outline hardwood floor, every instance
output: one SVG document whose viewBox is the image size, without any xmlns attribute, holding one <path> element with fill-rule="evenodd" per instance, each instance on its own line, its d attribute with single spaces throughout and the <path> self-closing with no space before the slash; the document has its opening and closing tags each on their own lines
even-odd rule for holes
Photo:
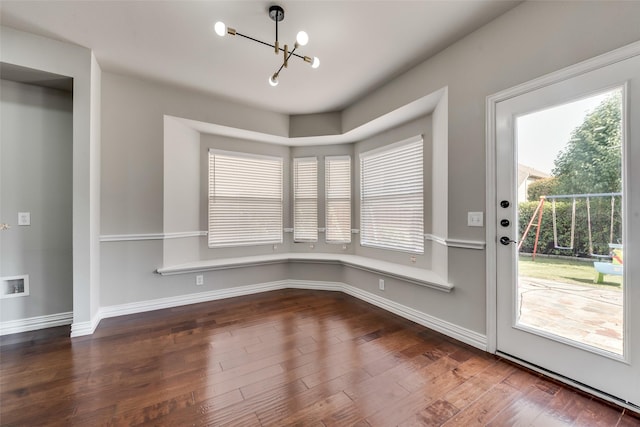
<svg viewBox="0 0 640 427">
<path fill-rule="evenodd" d="M 0 424 L 4 426 L 67 425 L 169 425 L 260 426 L 283 425 L 320 426 L 460 426 L 479 425 L 502 426 L 638 426 L 640 421 L 620 408 L 609 406 L 545 378 L 405 320 L 341 293 L 319 291 L 285 290 L 103 320 L 93 336 L 69 339 L 67 327 L 3 337 L 0 341 Z"/>
</svg>

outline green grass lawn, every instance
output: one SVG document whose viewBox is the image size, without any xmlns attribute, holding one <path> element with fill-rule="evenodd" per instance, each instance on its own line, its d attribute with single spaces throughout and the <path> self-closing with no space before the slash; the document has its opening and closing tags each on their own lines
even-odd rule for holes
<svg viewBox="0 0 640 427">
<path fill-rule="evenodd" d="M 596 271 L 591 262 L 576 261 L 563 259 L 536 257 L 535 263 L 529 256 L 519 256 L 519 275 L 548 280 L 552 280 L 565 283 L 599 286 L 604 286 L 608 287 L 612 286 L 621 287 L 623 279 L 623 276 L 607 275 L 604 276 L 604 283 L 599 285 L 594 283 L 594 279 L 596 275 Z"/>
</svg>

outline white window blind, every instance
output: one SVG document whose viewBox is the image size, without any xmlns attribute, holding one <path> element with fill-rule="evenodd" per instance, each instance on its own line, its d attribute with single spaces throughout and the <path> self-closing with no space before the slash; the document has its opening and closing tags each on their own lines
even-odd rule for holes
<svg viewBox="0 0 640 427">
<path fill-rule="evenodd" d="M 361 245 L 417 253 L 424 253 L 423 198 L 423 141 L 421 135 L 389 146 L 363 153 L 360 157 L 361 171 L 361 222 L 360 227 Z"/>
<path fill-rule="evenodd" d="M 307 158 L 294 158 L 293 164 L 294 206 L 293 210 L 294 220 L 294 242 L 314 242 L 318 240 L 317 190 L 317 157 L 309 157 Z"/>
<path fill-rule="evenodd" d="M 282 243 L 283 219 L 283 163 L 282 158 L 209 150 L 209 165 L 208 194 L 209 198 L 208 239 L 209 247 L 218 247 Z"/>
<path fill-rule="evenodd" d="M 327 156 L 325 159 L 325 181 L 326 201 L 325 205 L 326 223 L 326 241 L 329 243 L 351 243 L 351 158 L 348 156 Z"/>
</svg>

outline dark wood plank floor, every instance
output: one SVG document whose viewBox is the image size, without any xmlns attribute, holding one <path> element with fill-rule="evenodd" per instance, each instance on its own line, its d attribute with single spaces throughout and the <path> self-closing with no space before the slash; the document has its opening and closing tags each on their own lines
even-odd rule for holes
<svg viewBox="0 0 640 427">
<path fill-rule="evenodd" d="M 0 358 L 0 425 L 173 425 L 256 426 L 279 425 L 330 426 L 461 426 L 480 425 L 503 426 L 640 426 L 638 418 L 516 366 L 340 293 L 296 290 L 285 290 L 103 320 L 93 336 L 69 339 L 67 327 L 3 337 Z"/>
</svg>

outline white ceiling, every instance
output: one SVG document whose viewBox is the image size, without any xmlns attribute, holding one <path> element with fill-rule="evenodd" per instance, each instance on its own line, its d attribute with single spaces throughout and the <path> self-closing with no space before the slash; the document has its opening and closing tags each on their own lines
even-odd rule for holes
<svg viewBox="0 0 640 427">
<path fill-rule="evenodd" d="M 210 93 L 239 102 L 287 114 L 307 114 L 342 110 L 369 92 L 416 65 L 515 6 L 519 1 L 495 0 L 399 1 L 268 1 L 21 1 L 1 0 L 1 25 L 92 48 L 103 70 L 140 76 Z M 282 55 L 276 56 L 271 48 L 239 37 L 218 37 L 213 31 L 213 24 L 220 19 L 243 34 L 272 43 L 275 37 L 275 25 L 266 12 L 271 4 L 280 4 L 285 10 L 285 19 L 279 25 L 279 43 L 292 45 L 299 30 L 304 29 L 310 36 L 309 44 L 296 52 L 321 58 L 321 67 L 314 69 L 296 57 L 280 75 L 280 84 L 273 89 L 266 80 L 282 63 Z"/>
</svg>

